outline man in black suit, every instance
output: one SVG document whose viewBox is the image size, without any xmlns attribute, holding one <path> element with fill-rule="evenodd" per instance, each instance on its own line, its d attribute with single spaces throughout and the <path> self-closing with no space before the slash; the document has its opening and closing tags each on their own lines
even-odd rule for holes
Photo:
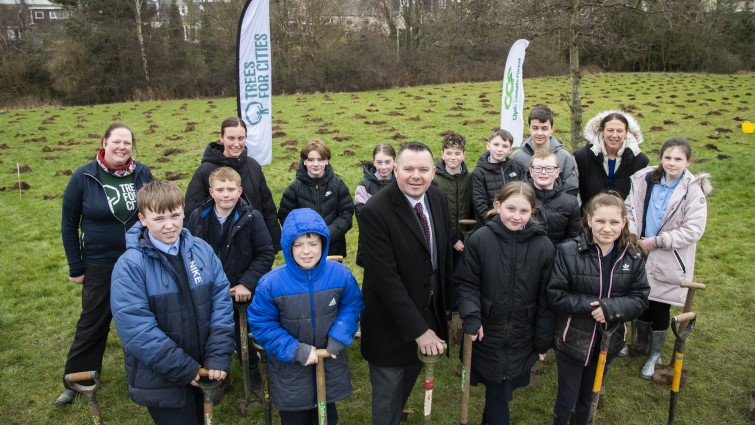
<svg viewBox="0 0 755 425">
<path fill-rule="evenodd" d="M 431 185 L 435 172 L 433 156 L 428 146 L 419 142 L 408 142 L 400 148 L 394 169 L 395 182 L 377 193 L 368 201 L 360 214 L 360 245 L 364 255 L 363 299 L 365 306 L 361 318 L 362 339 L 361 350 L 363 357 L 368 361 L 372 388 L 372 425 L 399 425 L 402 411 L 422 368 L 422 364 L 417 357 L 417 346 L 425 354 L 441 354 L 448 333 L 446 315 L 452 306 L 451 291 L 452 258 L 449 227 L 450 219 L 445 195 L 439 188 Z"/>
</svg>

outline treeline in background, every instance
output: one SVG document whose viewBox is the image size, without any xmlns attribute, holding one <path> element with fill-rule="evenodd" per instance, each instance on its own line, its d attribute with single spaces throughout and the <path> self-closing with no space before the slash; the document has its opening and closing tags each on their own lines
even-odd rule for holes
<svg viewBox="0 0 755 425">
<path fill-rule="evenodd" d="M 675 71 L 726 73 L 752 72 L 755 47 L 755 0 L 289 0 L 270 0 L 274 92 L 357 91 L 424 84 L 500 80 L 508 49 L 517 38 L 530 40 L 525 66 L 525 77 L 609 71 Z M 235 96 L 237 29 L 244 0 L 44 0 L 62 10 L 54 22 L 30 23 L 34 0 L 2 0 L 0 8 L 0 107 L 20 107 L 43 104 L 88 104 L 135 100 Z"/>
</svg>

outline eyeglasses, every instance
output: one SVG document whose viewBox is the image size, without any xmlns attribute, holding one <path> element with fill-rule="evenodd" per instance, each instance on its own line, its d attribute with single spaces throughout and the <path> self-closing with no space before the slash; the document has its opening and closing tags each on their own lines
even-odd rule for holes
<svg viewBox="0 0 755 425">
<path fill-rule="evenodd" d="M 559 168 L 560 167 L 554 166 L 532 166 L 530 169 L 536 173 L 542 173 L 543 171 L 548 174 L 552 174 L 555 170 Z"/>
</svg>

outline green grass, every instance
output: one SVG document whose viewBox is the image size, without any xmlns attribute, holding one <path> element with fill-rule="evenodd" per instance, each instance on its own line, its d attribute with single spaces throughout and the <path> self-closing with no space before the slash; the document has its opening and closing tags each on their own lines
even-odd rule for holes
<svg viewBox="0 0 755 425">
<path fill-rule="evenodd" d="M 222 119 L 236 114 L 234 98 L 179 101 L 127 103 L 96 106 L 0 111 L 0 186 L 9 187 L 0 193 L 0 392 L 2 423 L 27 424 L 87 423 L 89 419 L 84 400 L 61 410 L 51 404 L 60 391 L 62 369 L 80 310 L 80 287 L 67 282 L 67 266 L 60 240 L 61 195 L 69 178 L 64 173 L 90 161 L 98 147 L 98 138 L 112 120 L 130 124 L 137 137 L 138 159 L 148 164 L 157 178 L 165 178 L 167 171 L 185 173 L 178 183 L 185 189 L 207 143 L 215 138 Z M 685 136 L 694 142 L 694 172 L 710 171 L 715 190 L 709 200 L 708 228 L 698 247 L 696 280 L 709 286 L 695 298 L 698 324 L 688 341 L 685 362 L 690 383 L 680 393 L 676 424 L 748 424 L 749 393 L 755 386 L 755 341 L 751 326 L 755 316 L 754 265 L 755 237 L 754 191 L 755 136 L 740 133 L 741 120 L 755 121 L 755 77 L 747 75 L 651 74 L 602 74 L 583 78 L 584 121 L 606 108 L 630 108 L 642 126 L 646 142 L 641 146 L 657 164 L 657 148 L 670 136 Z M 275 131 L 284 133 L 274 139 L 274 163 L 263 168 L 276 201 L 295 175 L 289 169 L 305 139 L 320 137 L 332 147 L 334 168 L 352 190 L 361 178 L 360 161 L 368 159 L 377 143 L 422 140 L 439 153 L 442 131 L 453 130 L 467 136 L 469 168 L 475 166 L 489 131 L 499 123 L 500 82 L 483 83 L 427 86 L 369 92 L 280 96 L 274 99 Z M 656 424 L 666 422 L 669 390 L 638 378 L 643 359 L 616 359 L 605 381 L 609 397 L 597 420 L 606 424 Z M 103 365 L 103 381 L 98 396 L 106 422 L 122 424 L 150 423 L 146 410 L 127 399 L 120 341 L 112 331 Z M 540 386 L 517 391 L 512 406 L 512 424 L 549 424 L 556 390 L 556 367 L 550 352 Z M 559 77 L 526 80 L 527 107 L 546 102 L 556 113 L 556 137 L 568 139 L 568 79 Z M 366 364 L 359 355 L 359 340 L 349 349 L 355 396 L 338 404 L 342 424 L 369 424 L 370 390 Z M 456 348 L 451 359 L 442 360 L 437 369 L 433 420 L 439 424 L 458 423 L 458 379 L 453 376 Z M 234 362 L 234 390 L 215 411 L 216 424 L 261 423 L 261 411 L 249 418 L 239 418 L 234 407 L 244 390 Z M 349 257 L 345 260 L 360 282 L 362 272 L 354 263 L 358 229 L 348 233 Z M 471 423 L 479 423 L 484 388 L 472 390 Z M 409 403 L 416 413 L 409 424 L 421 424 L 421 393 L 418 385 Z M 14 189 L 17 163 L 32 169 L 20 176 L 31 188 L 20 193 Z M 668 340 L 663 360 L 668 361 L 673 344 Z M 298 146 L 288 150 L 281 143 L 293 139 Z M 174 147 L 183 151 L 165 156 L 165 151 Z"/>
</svg>

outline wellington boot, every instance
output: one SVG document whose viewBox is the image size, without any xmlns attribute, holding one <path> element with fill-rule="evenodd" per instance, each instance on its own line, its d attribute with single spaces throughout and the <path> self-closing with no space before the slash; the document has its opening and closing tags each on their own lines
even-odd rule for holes
<svg viewBox="0 0 755 425">
<path fill-rule="evenodd" d="M 661 355 L 666 337 L 667 333 L 667 329 L 662 331 L 652 331 L 650 338 L 649 353 L 647 360 L 641 371 L 641 377 L 645 379 L 652 379 L 655 369 L 655 365 L 661 363 Z"/>
</svg>

